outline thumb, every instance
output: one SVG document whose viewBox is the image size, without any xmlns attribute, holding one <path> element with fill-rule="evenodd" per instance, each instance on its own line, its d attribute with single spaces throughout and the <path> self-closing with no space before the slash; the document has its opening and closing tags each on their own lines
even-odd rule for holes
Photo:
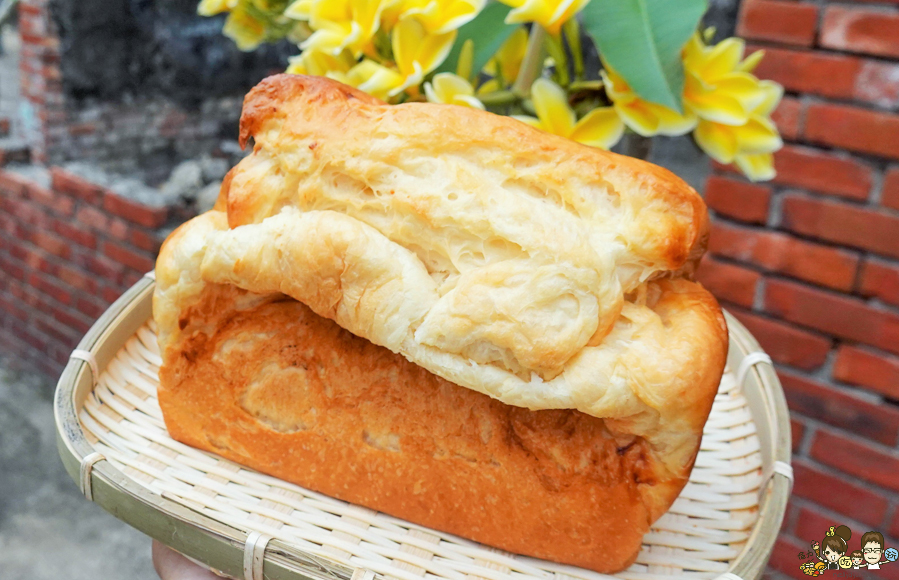
<svg viewBox="0 0 899 580">
<path fill-rule="evenodd" d="M 218 576 L 192 562 L 177 552 L 153 539 L 152 546 L 152 556 L 154 567 L 161 580 L 219 580 Z"/>
</svg>

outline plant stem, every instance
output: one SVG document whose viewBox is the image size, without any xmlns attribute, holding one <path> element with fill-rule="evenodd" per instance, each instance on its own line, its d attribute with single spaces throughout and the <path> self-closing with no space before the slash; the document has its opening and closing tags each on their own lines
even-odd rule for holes
<svg viewBox="0 0 899 580">
<path fill-rule="evenodd" d="M 543 46 L 546 35 L 545 31 L 541 26 L 534 24 L 531 29 L 525 56 L 522 63 L 520 71 L 512 87 L 512 91 L 521 96 L 525 96 L 529 94 L 531 86 L 535 80 L 539 77 L 543 69 Z"/>
<path fill-rule="evenodd" d="M 585 71 L 581 40 L 580 35 L 580 27 L 576 17 L 573 17 L 563 25 L 563 30 L 567 39 L 573 57 L 574 73 L 576 82 L 583 80 Z"/>
<path fill-rule="evenodd" d="M 478 99 L 486 106 L 494 106 L 511 104 L 516 102 L 521 98 L 513 92 L 508 90 L 498 91 L 487 93 L 482 95 L 478 95 Z"/>
</svg>

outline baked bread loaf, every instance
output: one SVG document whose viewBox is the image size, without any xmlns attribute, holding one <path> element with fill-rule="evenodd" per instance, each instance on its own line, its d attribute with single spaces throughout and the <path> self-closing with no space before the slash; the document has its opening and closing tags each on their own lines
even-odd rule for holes
<svg viewBox="0 0 899 580">
<path fill-rule="evenodd" d="M 621 570 L 635 560 L 644 532 L 668 508 L 687 481 L 725 362 L 728 332 L 715 299 L 690 278 L 704 250 L 708 216 L 702 200 L 689 186 L 662 168 L 551 136 L 510 118 L 456 106 L 413 103 L 392 107 L 347 86 L 319 77 L 280 75 L 265 80 L 246 97 L 241 124 L 241 144 L 254 140 L 254 151 L 228 174 L 215 208 L 183 225 L 165 242 L 157 262 L 154 308 L 162 354 L 159 399 L 169 431 L 177 439 L 317 491 L 514 552 L 607 572 Z"/>
</svg>

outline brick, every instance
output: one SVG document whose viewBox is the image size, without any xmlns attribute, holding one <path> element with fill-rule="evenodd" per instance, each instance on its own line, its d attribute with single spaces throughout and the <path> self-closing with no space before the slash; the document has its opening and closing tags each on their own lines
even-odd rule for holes
<svg viewBox="0 0 899 580">
<path fill-rule="evenodd" d="M 860 300 L 794 283 L 775 279 L 767 279 L 764 306 L 766 311 L 780 318 L 842 338 L 864 343 L 895 353 L 899 353 L 899 314 L 872 307 Z"/>
<path fill-rule="evenodd" d="M 155 260 L 149 256 L 110 242 L 103 243 L 103 253 L 110 258 L 115 261 L 141 273 L 144 273 L 155 268 Z"/>
<path fill-rule="evenodd" d="M 841 345 L 838 350 L 833 370 L 833 375 L 835 379 L 848 383 L 865 387 L 878 392 L 889 398 L 899 400 L 899 358 L 882 353 L 849 345 Z M 899 413 L 897 413 L 896 421 L 899 421 Z"/>
<path fill-rule="evenodd" d="M 852 289 L 858 268 L 859 258 L 856 253 L 802 240 L 784 233 L 760 229 L 737 227 L 719 221 L 712 224 L 708 250 L 713 254 L 759 266 L 768 272 L 780 273 L 834 289 L 848 291 Z"/>
<path fill-rule="evenodd" d="M 100 205 L 105 194 L 105 189 L 98 185 L 94 184 L 79 176 L 58 167 L 51 167 L 52 190 L 73 196 L 93 205 Z"/>
<path fill-rule="evenodd" d="M 899 264 L 894 264 L 868 259 L 863 265 L 861 271 L 859 293 L 867 297 L 875 297 L 890 304 L 899 305 Z"/>
<path fill-rule="evenodd" d="M 886 62 L 868 59 L 864 59 L 861 69 L 856 80 L 856 87 L 853 95 L 855 99 L 884 107 L 893 108 L 899 105 L 899 63 L 893 62 Z"/>
<path fill-rule="evenodd" d="M 888 498 L 884 495 L 854 484 L 841 477 L 833 476 L 802 461 L 793 462 L 794 476 L 793 494 L 814 502 L 831 510 L 848 516 L 855 520 L 873 526 L 879 526 L 888 507 Z M 847 502 L 847 497 L 852 500 Z"/>
<path fill-rule="evenodd" d="M 771 0 L 744 0 L 742 7 L 736 34 L 745 38 L 771 41 L 803 46 L 811 46 L 814 40 L 817 25 L 818 11 L 817 7 L 811 4 L 802 2 L 790 2 Z"/>
<path fill-rule="evenodd" d="M 818 52 L 765 47 L 765 55 L 753 73 L 760 78 L 773 80 L 784 86 L 787 91 L 812 94 L 839 99 L 850 99 L 854 95 L 857 77 L 862 67 L 862 58 Z"/>
<path fill-rule="evenodd" d="M 28 276 L 28 284 L 58 302 L 67 305 L 72 303 L 72 297 L 71 292 L 56 283 L 51 281 L 46 277 L 37 273 L 33 273 Z"/>
<path fill-rule="evenodd" d="M 798 329 L 793 326 L 774 320 L 755 315 L 739 309 L 731 309 L 731 313 L 745 326 L 759 342 L 763 348 L 776 362 L 807 370 L 812 370 L 818 368 L 824 363 L 831 348 L 831 339 L 822 336 Z"/>
<path fill-rule="evenodd" d="M 130 222 L 150 228 L 157 228 L 163 225 L 168 218 L 168 208 L 164 207 L 153 207 L 141 204 L 134 201 L 119 196 L 112 192 L 108 192 L 104 200 L 103 206 L 105 210 L 117 216 L 124 218 Z"/>
<path fill-rule="evenodd" d="M 45 231 L 36 231 L 32 236 L 31 241 L 37 246 L 54 255 L 64 259 L 70 255 L 71 248 L 65 240 L 55 235 Z"/>
<path fill-rule="evenodd" d="M 86 274 L 69 266 L 60 266 L 57 276 L 59 280 L 72 287 L 94 293 L 97 288 L 97 283 L 93 277 Z"/>
<path fill-rule="evenodd" d="M 125 241 L 130 237 L 129 233 L 129 224 L 123 220 L 118 218 L 111 218 L 107 232 L 108 235 L 116 240 Z"/>
<path fill-rule="evenodd" d="M 784 139 L 791 140 L 796 140 L 799 136 L 801 132 L 803 111 L 802 103 L 797 99 L 785 96 L 778 105 L 772 114 L 772 119 L 781 135 Z"/>
<path fill-rule="evenodd" d="M 15 279 L 24 281 L 26 277 L 25 269 L 19 264 L 0 255 L 0 271 L 4 272 L 4 277 L 9 277 Z"/>
<path fill-rule="evenodd" d="M 889 405 L 877 405 L 838 389 L 779 368 L 778 375 L 782 384 L 788 405 L 792 413 L 815 419 L 832 426 L 846 430 L 860 436 L 885 445 L 892 445 L 899 441 L 899 410 Z"/>
<path fill-rule="evenodd" d="M 825 429 L 819 429 L 816 433 L 809 455 L 819 462 L 873 484 L 895 491 L 899 491 L 899 462 L 894 452 L 890 453 L 871 445 L 861 443 Z"/>
<path fill-rule="evenodd" d="M 822 46 L 834 49 L 890 57 L 899 57 L 899 43 L 895 42 L 899 35 L 899 13 L 837 6 L 829 6 L 825 9 L 819 41 Z"/>
<path fill-rule="evenodd" d="M 161 242 L 157 236 L 146 232 L 138 228 L 132 228 L 129 240 L 135 247 L 152 253 L 157 254 L 161 246 Z"/>
<path fill-rule="evenodd" d="M 899 210 L 899 169 L 893 168 L 886 173 L 884 180 L 881 197 L 881 205 L 894 209 Z"/>
<path fill-rule="evenodd" d="M 65 217 L 69 217 L 73 214 L 75 203 L 73 199 L 68 197 L 57 194 L 49 189 L 40 186 L 36 184 L 29 184 L 27 191 L 28 198 L 51 213 L 54 213 Z"/>
<path fill-rule="evenodd" d="M 103 255 L 96 255 L 92 254 L 78 254 L 77 257 L 73 262 L 81 267 L 85 268 L 90 272 L 99 276 L 103 280 L 119 286 L 124 275 L 125 267 Z"/>
<path fill-rule="evenodd" d="M 49 214 L 42 209 L 31 202 L 26 200 L 7 197 L 5 198 L 0 198 L 4 210 L 8 211 L 10 215 L 16 218 L 27 225 L 42 229 L 48 229 L 51 221 Z"/>
<path fill-rule="evenodd" d="M 100 295 L 103 300 L 109 304 L 111 304 L 117 300 L 124 292 L 124 288 L 114 288 L 109 286 L 105 286 L 101 291 Z"/>
<path fill-rule="evenodd" d="M 795 186 L 818 192 L 836 195 L 858 200 L 867 199 L 872 185 L 872 171 L 870 167 L 845 155 L 832 155 L 812 148 L 788 145 L 775 153 L 775 165 L 777 174 L 773 181 L 776 183 Z"/>
<path fill-rule="evenodd" d="M 754 271 L 706 257 L 701 263 L 695 278 L 708 290 L 719 299 L 746 307 L 752 307 L 757 283 L 762 275 Z"/>
<path fill-rule="evenodd" d="M 96 236 L 85 228 L 81 227 L 77 224 L 71 224 L 59 220 L 55 220 L 52 225 L 53 230 L 68 241 L 90 249 L 95 249 L 97 245 Z"/>
<path fill-rule="evenodd" d="M 97 319 L 105 312 L 106 308 L 101 306 L 97 305 L 95 301 L 85 297 L 79 297 L 76 301 L 75 306 L 77 310 L 92 319 Z"/>
<path fill-rule="evenodd" d="M 30 184 L 28 180 L 14 173 L 0 169 L 0 190 L 6 198 L 7 196 L 18 197 L 25 197 L 27 194 L 27 189 Z"/>
<path fill-rule="evenodd" d="M 756 223 L 766 223 L 771 194 L 770 188 L 761 185 L 748 183 L 716 175 L 711 175 L 706 182 L 704 197 L 708 206 L 720 214 L 745 222 Z"/>
<path fill-rule="evenodd" d="M 895 538 L 899 538 L 899 510 L 894 510 L 892 521 L 888 529 L 888 534 Z"/>
<path fill-rule="evenodd" d="M 67 310 L 60 308 L 55 308 L 52 312 L 54 319 L 82 334 L 86 333 L 90 328 L 91 324 L 88 322 L 86 317 L 80 313 L 72 313 Z"/>
<path fill-rule="evenodd" d="M 815 103 L 809 106 L 805 121 L 804 135 L 807 141 L 890 158 L 899 158 L 899 141 L 893 137 L 899 132 L 899 115 L 856 108 L 850 106 Z"/>
<path fill-rule="evenodd" d="M 785 537 L 781 535 L 776 540 L 769 559 L 768 566 L 797 580 L 806 580 L 810 577 L 800 571 L 799 566 L 803 561 L 797 559 L 798 552 L 808 552 L 808 546 L 804 543 L 798 542 L 793 539 Z"/>
<path fill-rule="evenodd" d="M 71 351 L 76 346 L 80 339 L 81 333 L 57 322 L 49 322 L 40 317 L 36 317 L 33 323 L 38 330 L 60 344 L 66 346 Z"/>
<path fill-rule="evenodd" d="M 873 210 L 839 202 L 823 200 L 792 194 L 787 194 L 784 199 L 781 225 L 785 228 L 797 233 L 894 257 L 899 257 L 899 215 L 893 215 L 885 211 Z"/>
<path fill-rule="evenodd" d="M 102 211 L 92 206 L 83 206 L 76 211 L 75 218 L 77 221 L 87 226 L 100 233 L 104 233 L 108 230 L 109 218 Z"/>
<path fill-rule="evenodd" d="M 793 453 L 797 453 L 801 446 L 803 437 L 805 433 L 805 424 L 794 418 L 790 418 L 791 432 L 791 445 Z"/>
<path fill-rule="evenodd" d="M 11 315 L 24 322 L 29 319 L 29 314 L 26 308 L 25 308 L 17 301 L 11 298 L 7 298 L 0 294 L 0 311 L 5 315 Z"/>
</svg>

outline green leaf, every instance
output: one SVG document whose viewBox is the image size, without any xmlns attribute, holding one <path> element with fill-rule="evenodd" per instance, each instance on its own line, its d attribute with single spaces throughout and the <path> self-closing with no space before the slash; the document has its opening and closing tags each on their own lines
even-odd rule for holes
<svg viewBox="0 0 899 580">
<path fill-rule="evenodd" d="M 583 10 L 583 25 L 593 39 L 606 62 L 620 74 L 641 98 L 682 112 L 682 98 L 684 79 L 681 49 L 694 31 L 707 8 L 707 0 L 592 0 Z"/>
<path fill-rule="evenodd" d="M 457 38 L 449 55 L 436 72 L 450 72 L 455 73 L 462 47 L 466 40 L 471 39 L 474 44 L 472 71 L 475 75 L 482 69 L 503 43 L 519 25 L 506 25 L 504 20 L 512 8 L 498 2 L 490 2 L 473 20 L 459 28 Z"/>
</svg>

